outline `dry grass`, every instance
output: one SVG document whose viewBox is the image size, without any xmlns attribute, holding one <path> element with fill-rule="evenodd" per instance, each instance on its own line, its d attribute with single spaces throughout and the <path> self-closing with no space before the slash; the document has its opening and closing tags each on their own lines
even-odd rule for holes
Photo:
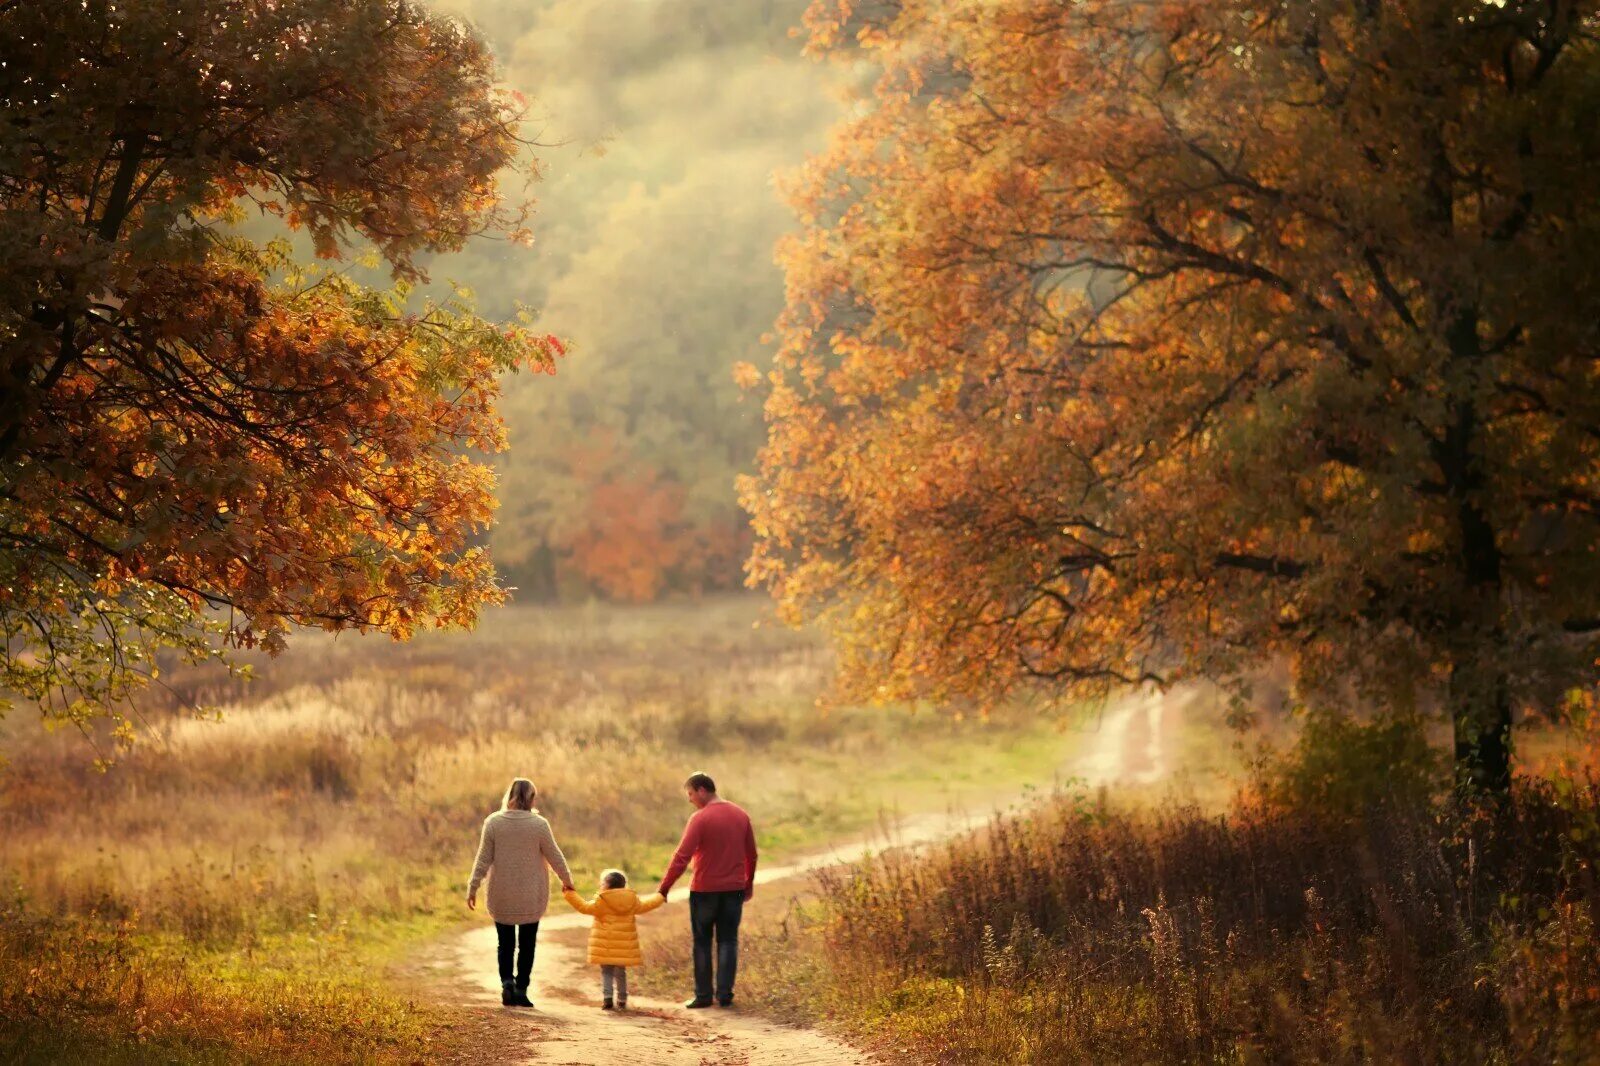
<svg viewBox="0 0 1600 1066">
<path fill-rule="evenodd" d="M 133 923 L 46 919 L 14 912 L 0 914 L 0 975 L 0 1060 L 30 1062 L 327 1062 L 429 1061 L 443 1020 L 436 1012 L 389 997 L 371 995 L 337 969 L 291 975 L 280 962 L 229 974 L 216 972 L 214 960 L 195 959 L 169 945 L 140 938 Z"/>
<path fill-rule="evenodd" d="M 1183 805 L 1133 812 L 1068 795 L 1031 817 L 998 821 L 989 831 L 919 858 L 896 855 L 821 877 L 816 900 L 799 900 L 750 939 L 742 981 L 800 1015 L 820 1016 L 896 1052 L 951 1063 L 1230 1062 L 1580 1063 L 1600 1061 L 1600 785 L 1593 776 L 1522 780 L 1505 809 L 1466 811 L 1395 789 L 1354 814 L 1333 812 L 1303 791 L 1296 800 L 1244 798 L 1223 814 Z M 1251 794 L 1282 796 L 1294 790 L 1256 788 Z"/>
<path fill-rule="evenodd" d="M 0 882 L 9 901 L 0 924 L 0 1003 L 20 1005 L 0 1022 L 0 1049 L 19 1032 L 93 1034 L 115 1041 L 165 1039 L 199 1062 L 215 1047 L 278 1054 L 238 1002 L 270 1001 L 286 1012 L 268 1028 L 290 1040 L 332 1019 L 328 1044 L 349 1059 L 404 1058 L 433 1022 L 383 991 L 386 964 L 458 920 L 477 827 L 511 776 L 529 775 L 581 880 L 618 864 L 643 881 L 661 870 L 687 812 L 677 789 L 687 770 L 712 769 L 730 796 L 759 810 L 766 850 L 774 858 L 871 825 L 885 806 L 930 809 L 979 790 L 987 779 L 1048 783 L 1075 740 L 1021 714 L 980 722 L 866 709 L 821 716 L 813 706 L 830 660 L 812 636 L 757 625 L 760 604 L 735 599 L 636 609 L 511 609 L 492 615 L 477 635 L 436 635 L 402 647 L 378 641 L 305 639 L 247 689 L 217 675 L 181 674 L 169 679 L 179 699 L 227 703 L 222 722 L 194 721 L 163 707 L 150 710 L 153 738 L 103 776 L 88 768 L 91 754 L 76 736 L 42 735 L 23 718 L 5 723 L 8 766 L 0 775 Z M 372 1017 L 373 1042 L 349 1039 L 342 1018 Z M 116 981 L 76 983 L 107 957 Z M 235 1014 L 241 1021 L 231 1035 L 212 1024 Z"/>
</svg>

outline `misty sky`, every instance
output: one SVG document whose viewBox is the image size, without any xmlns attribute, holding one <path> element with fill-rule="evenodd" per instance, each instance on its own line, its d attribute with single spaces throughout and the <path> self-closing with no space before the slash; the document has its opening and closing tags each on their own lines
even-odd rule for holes
<svg viewBox="0 0 1600 1066">
<path fill-rule="evenodd" d="M 751 261 L 756 243 L 739 227 L 712 227 L 671 261 L 659 262 L 661 286 L 670 291 L 674 272 L 726 256 L 777 286 L 769 245 L 789 220 L 773 189 L 772 176 L 820 147 L 838 112 L 835 69 L 802 58 L 789 30 L 805 6 L 803 0 L 433 0 L 437 9 L 467 18 L 490 40 L 510 86 L 528 95 L 533 110 L 524 133 L 548 145 L 537 151 L 545 176 L 533 190 L 538 203 L 535 249 L 519 249 L 481 242 L 434 265 L 435 273 L 473 286 L 486 314 L 506 313 L 516 299 L 537 303 L 603 241 L 615 251 L 649 247 L 651 227 L 673 228 L 672 211 L 691 211 L 695 202 L 730 208 L 747 226 L 754 211 L 766 225 L 766 251 Z M 606 222 L 624 213 L 635 234 Z M 666 307 L 671 299 L 646 293 L 644 302 Z M 565 298 L 581 304 L 568 285 Z"/>
</svg>

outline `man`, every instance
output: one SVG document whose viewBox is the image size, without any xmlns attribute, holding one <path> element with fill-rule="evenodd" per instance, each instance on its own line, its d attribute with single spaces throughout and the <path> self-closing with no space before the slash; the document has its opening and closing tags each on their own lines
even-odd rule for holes
<svg viewBox="0 0 1600 1066">
<path fill-rule="evenodd" d="M 757 850 L 751 820 L 740 807 L 719 797 L 712 777 L 698 771 L 687 778 L 684 787 L 688 800 L 697 809 L 688 821 L 680 843 L 658 888 L 664 897 L 691 861 L 694 865 L 689 907 L 693 942 L 695 997 L 684 1005 L 689 1008 L 706 1008 L 715 1003 L 726 1008 L 732 1004 L 738 952 L 738 931 L 744 902 L 752 897 L 757 861 Z M 716 944 L 715 986 L 713 982 L 713 938 Z"/>
</svg>

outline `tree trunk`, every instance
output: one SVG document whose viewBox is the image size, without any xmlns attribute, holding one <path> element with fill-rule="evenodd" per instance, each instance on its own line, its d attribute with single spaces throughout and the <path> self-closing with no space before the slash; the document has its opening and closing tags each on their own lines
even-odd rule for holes
<svg viewBox="0 0 1600 1066">
<path fill-rule="evenodd" d="M 1453 499 L 1460 552 L 1462 587 L 1447 590 L 1456 601 L 1451 612 L 1456 657 L 1450 672 L 1447 695 L 1454 731 L 1454 767 L 1457 790 L 1462 796 L 1504 798 L 1510 789 L 1511 696 L 1508 672 L 1500 659 L 1506 645 L 1502 623 L 1502 560 L 1495 530 L 1481 500 L 1484 489 L 1479 415 L 1468 388 L 1460 386 L 1465 394 L 1453 403 L 1453 416 L 1437 453 L 1440 469 Z M 1464 365 L 1474 364 L 1484 356 L 1478 336 L 1479 317 L 1476 305 L 1471 303 L 1456 314 L 1446 332 L 1453 358 Z"/>
<path fill-rule="evenodd" d="M 1508 680 L 1503 670 L 1472 670 L 1458 666 L 1452 670 L 1448 694 L 1454 734 L 1454 765 L 1457 791 L 1464 796 L 1502 798 L 1508 794 L 1511 782 L 1510 756 L 1512 716 Z"/>
</svg>

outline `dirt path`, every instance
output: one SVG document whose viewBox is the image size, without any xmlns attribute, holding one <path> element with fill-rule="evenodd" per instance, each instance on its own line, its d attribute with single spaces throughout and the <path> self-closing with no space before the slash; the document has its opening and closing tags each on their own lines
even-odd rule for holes
<svg viewBox="0 0 1600 1066">
<path fill-rule="evenodd" d="M 1168 748 L 1178 720 L 1197 695 L 1195 691 L 1185 690 L 1166 694 L 1152 693 L 1138 695 L 1107 706 L 1101 714 L 1099 726 L 1083 752 L 1074 762 L 1070 772 L 1091 787 L 1114 785 L 1150 785 L 1161 781 L 1171 774 L 1173 758 Z"/>
<path fill-rule="evenodd" d="M 583 941 L 589 918 L 574 912 L 554 912 L 541 925 L 531 994 L 537 997 L 535 1011 L 500 1009 L 500 987 L 492 966 L 496 942 L 492 926 L 479 927 L 449 941 L 436 964 L 451 993 L 469 1005 L 502 1011 L 530 1028 L 526 1057 L 521 1062 L 567 1066 L 638 1063 L 668 1066 L 725 1066 L 777 1062 L 799 1066 L 866 1063 L 872 1061 L 845 1045 L 814 1031 L 776 1025 L 739 1010 L 688 1011 L 676 1004 L 633 993 L 628 1012 L 602 1013 L 598 1008 L 598 971 L 585 963 Z"/>
<path fill-rule="evenodd" d="M 423 981 L 430 995 L 470 1010 L 477 1025 L 516 1026 L 527 1054 L 510 1062 L 551 1066 L 605 1066 L 631 1063 L 667 1066 L 858 1066 L 879 1061 L 818 1031 L 771 1023 L 745 1009 L 688 1011 L 680 1005 L 634 994 L 627 1013 L 598 1011 L 597 971 L 586 964 L 582 942 L 590 919 L 559 904 L 541 924 L 532 989 L 536 1010 L 500 1008 L 500 988 L 493 967 L 496 934 L 487 923 L 439 943 L 425 960 Z M 1172 716 L 1187 702 L 1186 696 L 1136 695 L 1107 707 L 1078 757 L 1063 771 L 1091 786 L 1152 783 L 1167 775 L 1170 759 L 1166 743 Z M 760 869 L 757 884 L 791 880 L 827 867 L 851 862 L 886 846 L 915 847 L 970 831 L 988 823 L 992 810 L 921 815 L 899 821 L 889 834 L 848 842 L 788 865 Z M 667 905 L 676 911 L 687 898 L 687 891 L 676 891 Z"/>
</svg>

